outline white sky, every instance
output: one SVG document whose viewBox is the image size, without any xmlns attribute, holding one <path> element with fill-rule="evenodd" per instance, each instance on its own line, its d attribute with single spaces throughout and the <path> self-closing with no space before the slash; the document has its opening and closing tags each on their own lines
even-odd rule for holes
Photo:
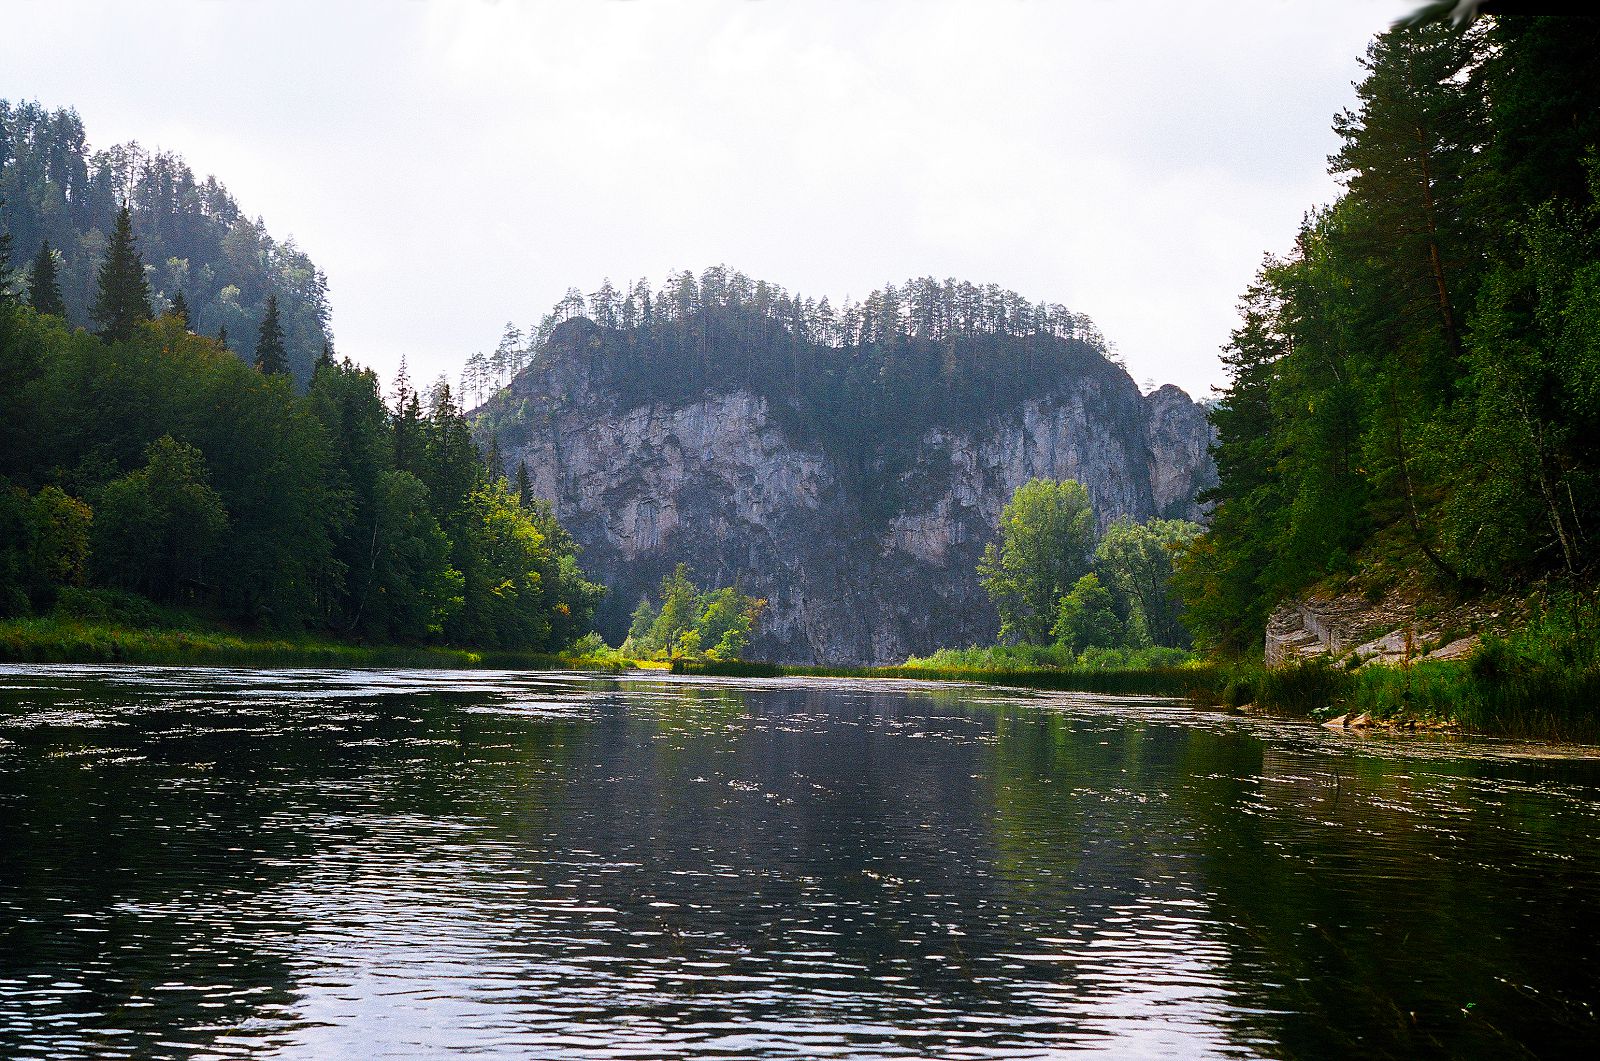
<svg viewBox="0 0 1600 1061">
<path fill-rule="evenodd" d="M 390 375 L 404 352 L 417 379 L 457 370 L 472 350 L 492 348 L 508 318 L 526 328 L 567 289 L 723 263 L 807 295 L 837 299 L 921 274 L 993 282 L 1091 315 L 1140 381 L 1175 382 L 1199 398 L 1222 379 L 1216 353 L 1235 320 L 1235 302 L 1266 250 L 1286 250 L 1303 213 L 1338 191 L 1325 172 L 1333 113 L 1350 103 L 1365 43 L 1418 0 L 983 0 L 703 0 L 176 2 L 34 1 L 8 5 L 0 45 L 0 97 L 77 107 L 97 148 L 128 139 L 182 153 L 199 174 L 214 172 L 280 238 L 292 234 L 330 277 L 337 349 Z"/>
</svg>

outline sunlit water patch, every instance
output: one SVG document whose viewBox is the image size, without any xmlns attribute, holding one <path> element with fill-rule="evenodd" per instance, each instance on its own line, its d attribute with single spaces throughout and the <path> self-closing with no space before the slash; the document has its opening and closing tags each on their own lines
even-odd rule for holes
<svg viewBox="0 0 1600 1061">
<path fill-rule="evenodd" d="M 492 1058 L 887 1058 L 1553 1056 L 1587 1051 L 1597 1023 L 1600 761 L 1543 748 L 1445 738 L 1362 739 L 1289 722 L 1200 711 L 1170 700 L 1013 692 L 927 683 L 728 681 L 482 672 L 0 667 L 0 1056 L 66 1058 L 423 1058 L 455 1053 Z"/>
</svg>

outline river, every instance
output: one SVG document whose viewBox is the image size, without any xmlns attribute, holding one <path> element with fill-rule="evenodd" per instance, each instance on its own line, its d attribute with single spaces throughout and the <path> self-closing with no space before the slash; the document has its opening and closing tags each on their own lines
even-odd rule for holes
<svg viewBox="0 0 1600 1061">
<path fill-rule="evenodd" d="M 1570 750 L 1438 737 L 1366 738 L 1292 722 L 1199 710 L 1176 701 L 896 683 L 808 680 L 695 682 L 651 676 L 412 671 L 303 671 L 0 666 L 0 1058 L 660 1058 L 1453 1057 L 1586 1056 L 1600 1036 L 1600 758 Z"/>
</svg>

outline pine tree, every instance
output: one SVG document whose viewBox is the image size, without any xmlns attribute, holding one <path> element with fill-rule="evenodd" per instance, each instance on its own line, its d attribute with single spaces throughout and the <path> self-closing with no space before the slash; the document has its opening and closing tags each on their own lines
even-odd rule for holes
<svg viewBox="0 0 1600 1061">
<path fill-rule="evenodd" d="M 416 391 L 411 387 L 406 359 L 403 354 L 395 382 L 394 414 L 392 418 L 394 465 L 397 470 L 420 474 L 423 445 L 420 402 Z"/>
<path fill-rule="evenodd" d="M 516 482 L 519 504 L 525 509 L 532 506 L 533 496 L 529 473 L 525 461 L 519 461 L 516 476 Z"/>
<path fill-rule="evenodd" d="M 180 288 L 175 294 L 169 311 L 169 315 L 179 320 L 187 330 L 189 325 L 190 313 L 186 298 Z"/>
<path fill-rule="evenodd" d="M 276 294 L 268 296 L 266 313 L 261 324 L 255 351 L 255 364 L 264 375 L 284 374 L 287 370 L 287 358 L 284 335 L 280 322 Z"/>
<path fill-rule="evenodd" d="M 504 477 L 503 460 L 498 444 L 497 436 L 492 435 L 485 460 L 489 481 L 493 482 Z"/>
<path fill-rule="evenodd" d="M 4 304 L 9 301 L 10 295 L 9 283 L 12 240 L 9 232 L 0 227 L 0 304 Z M 4 197 L 0 195 L 0 211 L 4 206 Z"/>
<path fill-rule="evenodd" d="M 67 312 L 58 281 L 54 255 L 48 240 L 44 240 L 31 266 L 29 280 L 29 302 L 40 315 L 52 315 L 65 318 Z"/>
<path fill-rule="evenodd" d="M 98 276 L 99 288 L 90 316 L 101 328 L 100 335 L 108 341 L 122 341 L 131 337 L 138 323 L 151 319 L 150 292 L 144 273 L 144 266 L 134 241 L 129 210 L 125 205 L 119 213 L 108 252 L 100 267 Z"/>
<path fill-rule="evenodd" d="M 218 344 L 225 350 L 229 349 L 229 342 L 227 329 L 225 325 L 219 327 L 217 338 Z"/>
</svg>

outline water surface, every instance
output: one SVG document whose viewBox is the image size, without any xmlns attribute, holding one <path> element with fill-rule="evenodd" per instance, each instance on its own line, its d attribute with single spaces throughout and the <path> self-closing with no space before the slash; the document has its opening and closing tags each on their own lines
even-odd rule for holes
<svg viewBox="0 0 1600 1061">
<path fill-rule="evenodd" d="M 1437 739 L 1366 740 L 1298 724 L 1203 712 L 1169 701 L 899 684 L 816 681 L 721 682 L 487 673 L 0 667 L 0 1058 L 722 1058 L 1373 1057 L 1586 1055 L 1599 1033 L 1600 761 L 1505 745 Z"/>
</svg>

